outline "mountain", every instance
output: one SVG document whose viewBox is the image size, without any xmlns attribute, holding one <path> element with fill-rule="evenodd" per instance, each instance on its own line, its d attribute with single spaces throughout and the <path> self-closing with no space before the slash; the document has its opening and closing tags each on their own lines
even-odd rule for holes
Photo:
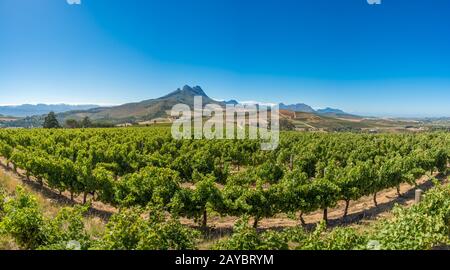
<svg viewBox="0 0 450 270">
<path fill-rule="evenodd" d="M 177 104 L 185 104 L 192 108 L 194 104 L 194 96 L 201 96 L 203 104 L 216 104 L 223 105 L 224 103 L 216 101 L 207 96 L 200 86 L 191 87 L 186 84 L 183 88 L 179 88 L 165 96 L 155 99 L 146 100 L 135 103 L 130 103 L 113 107 L 101 107 L 85 110 L 72 111 L 58 114 L 58 119 L 62 121 L 69 119 L 74 119 L 79 120 L 87 116 L 88 117 L 95 121 L 102 122 L 107 122 L 117 124 L 129 122 L 144 122 L 159 118 L 167 118 L 173 106 Z"/>
<path fill-rule="evenodd" d="M 27 116 L 21 119 L 8 123 L 8 126 L 29 127 L 37 127 L 42 125 L 45 116 L 50 111 L 56 112 L 58 120 L 62 123 L 69 119 L 80 120 L 87 117 L 98 123 L 116 124 L 135 123 L 144 124 L 155 121 L 169 122 L 170 111 L 175 104 L 184 104 L 193 109 L 195 96 L 201 96 L 203 104 L 217 104 L 223 107 L 227 104 L 240 104 L 237 100 L 222 101 L 217 101 L 210 98 L 203 90 L 200 86 L 191 86 L 186 85 L 160 98 L 145 100 L 140 102 L 124 104 L 119 106 L 107 107 L 100 107 L 93 105 L 74 106 L 61 104 L 59 105 L 46 105 L 42 104 L 34 105 L 25 105 L 7 108 L 15 110 L 15 115 Z M 281 110 L 296 112 L 335 116 L 345 113 L 340 110 L 328 108 L 317 112 L 310 106 L 302 103 L 288 105 L 281 103 L 279 105 Z M 28 111 L 28 113 L 18 114 L 19 110 Z"/>
<path fill-rule="evenodd" d="M 306 104 L 302 103 L 293 104 L 287 105 L 283 103 L 280 103 L 279 106 L 280 110 L 285 110 L 295 112 L 315 113 L 320 115 L 324 115 L 345 116 L 351 116 L 351 114 L 349 114 L 339 109 L 332 108 L 328 107 L 324 109 L 321 109 L 315 110 L 310 106 Z"/>
<path fill-rule="evenodd" d="M 318 108 L 317 113 L 322 114 L 347 114 L 347 113 L 339 109 L 337 109 L 328 107 L 324 109 L 319 109 Z"/>
<path fill-rule="evenodd" d="M 316 112 L 317 115 L 333 117 L 342 118 L 352 119 L 371 118 L 358 115 L 348 113 L 342 110 L 328 107 L 324 109 L 318 109 Z"/>
<path fill-rule="evenodd" d="M 236 105 L 240 104 L 239 103 L 239 102 L 233 99 L 232 100 L 226 101 L 224 101 L 225 104 Z"/>
<path fill-rule="evenodd" d="M 47 114 L 52 111 L 59 113 L 76 110 L 86 110 L 98 107 L 97 105 L 78 105 L 56 104 L 49 104 L 51 105 L 43 104 L 39 104 L 35 105 L 29 104 L 23 104 L 25 105 L 11 106 L 0 106 L 0 115 L 4 115 L 16 117 L 25 117 L 29 116 Z"/>
<path fill-rule="evenodd" d="M 343 116 L 350 116 L 352 115 L 343 111 L 343 110 L 332 108 L 326 107 L 328 108 L 323 109 L 319 109 L 315 112 L 318 114 L 326 115 Z"/>
<path fill-rule="evenodd" d="M 285 103 L 280 103 L 279 105 L 279 109 L 282 110 L 287 110 L 297 112 L 307 112 L 312 113 L 316 111 L 311 107 L 308 105 L 301 103 L 293 104 L 289 105 L 283 104 Z"/>
</svg>

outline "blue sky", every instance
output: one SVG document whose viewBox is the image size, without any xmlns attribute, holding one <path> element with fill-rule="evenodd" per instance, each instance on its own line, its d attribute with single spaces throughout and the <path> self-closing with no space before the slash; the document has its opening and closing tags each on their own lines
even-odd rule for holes
<svg viewBox="0 0 450 270">
<path fill-rule="evenodd" d="M 79 103 L 118 104 L 159 97 L 186 84 L 199 85 L 213 98 L 293 103 L 303 102 L 315 107 L 337 107 L 353 113 L 394 116 L 450 116 L 450 0 L 382 0 L 382 5 L 368 5 L 366 0 L 114 0 L 82 0 L 81 5 L 68 5 L 65 0 L 0 0 L 0 104 L 43 103 Z"/>
</svg>

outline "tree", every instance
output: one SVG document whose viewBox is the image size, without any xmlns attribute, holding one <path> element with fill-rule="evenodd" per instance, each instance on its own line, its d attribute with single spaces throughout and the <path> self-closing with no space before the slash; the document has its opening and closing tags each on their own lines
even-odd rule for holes
<svg viewBox="0 0 450 270">
<path fill-rule="evenodd" d="M 85 116 L 81 122 L 81 127 L 86 128 L 92 127 L 92 123 L 89 117 L 86 116 L 86 118 Z"/>
<path fill-rule="evenodd" d="M 67 121 L 66 119 L 65 126 L 68 128 L 79 128 L 80 126 L 80 125 L 78 121 L 74 119 L 68 119 Z"/>
<path fill-rule="evenodd" d="M 58 128 L 60 128 L 61 127 L 58 121 L 54 112 L 51 112 L 45 117 L 43 127 L 47 129 Z"/>
<path fill-rule="evenodd" d="M 284 131 L 290 131 L 295 130 L 296 127 L 295 126 L 292 122 L 287 119 L 283 118 L 281 119 L 280 120 L 280 129 Z"/>
</svg>

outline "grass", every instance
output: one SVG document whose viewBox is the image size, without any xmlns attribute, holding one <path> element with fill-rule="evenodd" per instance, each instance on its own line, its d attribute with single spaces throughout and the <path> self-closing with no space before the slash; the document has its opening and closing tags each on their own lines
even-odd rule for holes
<svg viewBox="0 0 450 270">
<path fill-rule="evenodd" d="M 17 245 L 13 239 L 8 236 L 4 235 L 0 235 L 0 250 L 19 250 L 19 246 Z"/>
<path fill-rule="evenodd" d="M 43 195 L 35 191 L 29 187 L 25 185 L 21 185 L 25 190 L 35 196 L 45 216 L 51 218 L 56 216 L 60 209 L 68 205 L 62 205 L 52 200 L 47 198 Z M 95 216 L 87 215 L 84 220 L 85 224 L 86 231 L 95 238 L 99 237 L 103 232 L 105 228 L 105 221 L 100 218 Z M 12 194 L 15 192 L 16 188 L 21 183 L 17 180 L 0 170 L 0 187 L 4 189 L 7 193 Z M 0 235 L 0 250 L 15 250 L 19 248 L 10 237 Z"/>
</svg>

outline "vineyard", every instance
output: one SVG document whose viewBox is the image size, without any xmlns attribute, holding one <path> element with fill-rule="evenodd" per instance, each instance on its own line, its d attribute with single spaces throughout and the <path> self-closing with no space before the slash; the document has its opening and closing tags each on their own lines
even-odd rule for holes
<svg viewBox="0 0 450 270">
<path fill-rule="evenodd" d="M 422 203 L 405 210 L 400 208 L 394 211 L 395 222 L 382 223 L 368 235 L 359 233 L 348 228 L 338 228 L 327 232 L 328 210 L 341 202 L 345 202 L 344 219 L 347 214 L 350 202 L 372 195 L 373 203 L 377 206 L 377 194 L 388 188 L 396 188 L 405 183 L 416 186 L 416 180 L 427 174 L 431 176 L 435 173 L 447 174 L 450 151 L 450 133 L 390 134 L 318 133 L 281 132 L 279 149 L 273 151 L 260 151 L 260 142 L 253 140 L 173 140 L 169 128 L 148 128 L 24 130 L 0 130 L 0 153 L 8 167 L 15 171 L 23 171 L 29 181 L 34 181 L 59 193 L 69 193 L 72 200 L 80 195 L 84 205 L 62 210 L 55 219 L 47 220 L 38 209 L 34 198 L 19 188 L 14 195 L 3 195 L 8 200 L 0 200 L 0 233 L 10 234 L 23 249 L 54 249 L 67 248 L 67 243 L 73 240 L 83 249 L 195 249 L 201 230 L 207 228 L 210 213 L 239 218 L 232 235 L 214 244 L 215 249 L 286 249 L 290 248 L 307 249 L 355 249 L 366 248 L 367 242 L 374 239 L 383 242 L 382 249 L 421 249 L 448 242 L 449 191 L 447 187 L 438 187 L 429 192 Z M 260 221 L 281 214 L 297 217 L 299 224 L 304 224 L 303 215 L 321 210 L 324 217 L 313 232 L 307 232 L 302 227 L 286 229 L 281 232 L 269 231 L 261 233 L 257 230 Z M 104 233 L 94 240 L 84 231 L 82 217 L 91 203 L 97 201 L 119 209 L 109 220 Z M 413 232 L 407 230 L 409 223 L 415 224 L 414 236 L 423 235 L 424 239 L 419 242 L 408 241 Z M 194 230 L 180 223 L 180 218 L 193 219 L 199 230 Z M 406 231 L 399 239 L 391 231 Z M 69 229 L 62 225 L 69 221 Z"/>
</svg>

